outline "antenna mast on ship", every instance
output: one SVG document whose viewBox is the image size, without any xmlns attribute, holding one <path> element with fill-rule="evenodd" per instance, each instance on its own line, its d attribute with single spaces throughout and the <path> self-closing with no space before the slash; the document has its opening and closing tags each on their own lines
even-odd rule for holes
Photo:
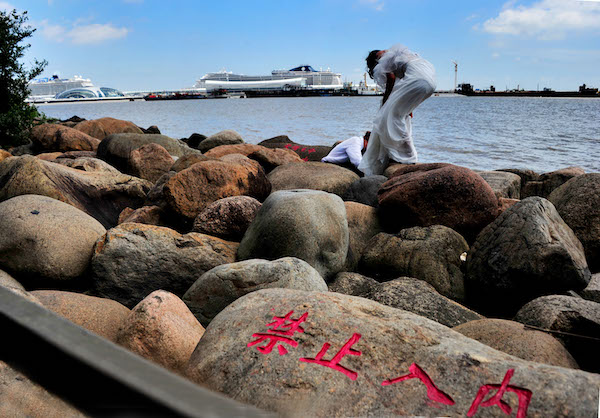
<svg viewBox="0 0 600 418">
<path fill-rule="evenodd" d="M 452 62 L 454 65 L 455 74 L 454 85 L 454 92 L 456 92 L 457 84 L 457 79 L 458 63 L 456 61 L 452 61 Z"/>
</svg>

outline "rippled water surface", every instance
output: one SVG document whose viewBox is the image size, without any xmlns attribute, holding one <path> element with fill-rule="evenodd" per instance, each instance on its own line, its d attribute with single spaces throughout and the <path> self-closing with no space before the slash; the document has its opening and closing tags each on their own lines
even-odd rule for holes
<svg viewBox="0 0 600 418">
<path fill-rule="evenodd" d="M 455 96 L 429 98 L 414 113 L 413 134 L 420 162 L 448 162 L 476 169 L 527 168 L 540 172 L 550 171 L 568 166 L 578 165 L 589 171 L 600 171 L 600 99 L 549 98 L 478 98 Z M 195 132 L 209 135 L 225 129 L 233 129 L 239 132 L 247 143 L 256 143 L 277 135 L 287 135 L 295 142 L 313 145 L 328 145 L 369 129 L 380 102 L 378 97 L 311 97 L 303 98 L 222 99 L 148 102 L 144 101 L 101 103 L 96 102 L 40 105 L 39 109 L 48 116 L 65 119 L 75 115 L 88 119 L 110 116 L 131 121 L 142 127 L 157 125 L 163 134 L 178 138 L 186 137 Z"/>
</svg>

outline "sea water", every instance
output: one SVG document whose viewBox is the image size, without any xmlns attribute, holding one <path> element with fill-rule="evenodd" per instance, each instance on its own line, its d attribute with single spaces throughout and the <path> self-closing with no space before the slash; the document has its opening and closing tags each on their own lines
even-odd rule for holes
<svg viewBox="0 0 600 418">
<path fill-rule="evenodd" d="M 588 171 L 600 172 L 600 99 L 493 97 L 432 96 L 416 109 L 413 120 L 413 135 L 420 162 L 447 162 L 475 169 L 489 170 L 507 168 L 525 168 L 542 173 L 570 166 L 579 166 Z M 247 143 L 255 143 L 279 135 L 286 135 L 295 142 L 310 145 L 329 145 L 370 129 L 372 121 L 381 103 L 381 97 L 306 97 L 300 98 L 211 99 L 168 101 L 150 101 L 90 102 L 38 105 L 39 109 L 49 117 L 65 119 L 75 115 L 89 120 L 107 116 L 131 121 L 142 127 L 157 125 L 163 134 L 176 138 L 189 137 L 193 132 L 208 135 L 227 129 L 238 131 Z"/>
</svg>

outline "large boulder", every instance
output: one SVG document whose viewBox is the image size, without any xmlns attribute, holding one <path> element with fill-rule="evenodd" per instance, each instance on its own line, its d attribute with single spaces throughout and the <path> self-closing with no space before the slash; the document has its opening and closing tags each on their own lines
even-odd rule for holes
<svg viewBox="0 0 600 418">
<path fill-rule="evenodd" d="M 0 416 L 5 417 L 55 418 L 61 418 L 65 417 L 74 418 L 78 418 L 89 417 L 89 415 L 78 409 L 73 405 L 64 400 L 59 396 L 50 392 L 30 377 L 27 373 L 23 372 L 17 367 L 0 360 Z"/>
<path fill-rule="evenodd" d="M 546 198 L 556 189 L 571 179 L 578 176 L 585 174 L 585 171 L 580 167 L 570 167 L 547 173 L 542 174 L 535 180 L 529 181 L 522 186 L 521 193 L 521 197 L 522 199 L 533 196 L 537 196 Z"/>
<path fill-rule="evenodd" d="M 183 373 L 190 357 L 200 339 L 204 333 L 204 329 L 180 298 L 161 289 L 153 292 L 134 307 L 122 323 L 117 335 L 116 342 L 131 351 L 177 373 Z"/>
<path fill-rule="evenodd" d="M 129 164 L 130 164 L 131 173 L 137 177 L 148 180 L 154 183 L 163 175 L 169 171 L 174 162 L 173 158 L 165 148 L 160 145 L 155 143 L 151 143 L 131 151 Z"/>
<path fill-rule="evenodd" d="M 315 145 L 303 145 L 290 140 L 287 136 L 283 135 L 261 141 L 258 145 L 273 149 L 282 148 L 291 150 L 297 154 L 302 160 L 307 161 L 320 162 L 322 158 L 323 158 L 329 154 L 333 147 L 329 146 Z"/>
<path fill-rule="evenodd" d="M 214 236 L 232 241 L 241 241 L 244 234 L 260 208 L 262 204 L 257 200 L 248 196 L 232 196 L 215 201 L 206 207 L 194 220 L 193 231 Z"/>
<path fill-rule="evenodd" d="M 382 175 L 374 175 L 360 178 L 351 184 L 341 197 L 345 201 L 352 201 L 375 207 L 379 206 L 377 193 L 381 187 L 388 179 L 388 178 Z"/>
<path fill-rule="evenodd" d="M 550 335 L 543 332 L 527 328 L 522 323 L 499 319 L 482 319 L 472 321 L 456 326 L 454 330 L 466 336 L 505 353 L 530 361 L 567 368 L 578 369 L 577 363 L 571 355 L 559 341 Z"/>
<path fill-rule="evenodd" d="M 490 186 L 498 198 L 520 199 L 521 181 L 521 177 L 517 174 L 501 171 L 476 171 Z"/>
<path fill-rule="evenodd" d="M 179 172 L 199 162 L 213 160 L 215 160 L 215 158 L 208 157 L 204 155 L 200 154 L 189 154 L 191 155 L 186 155 L 178 158 L 173 164 L 169 170 L 172 171 Z"/>
<path fill-rule="evenodd" d="M 528 303 L 519 310 L 514 319 L 515 321 L 544 330 L 548 330 L 566 347 L 582 369 L 596 373 L 600 372 L 600 360 L 597 355 L 600 350 L 600 304 L 575 297 L 560 295 L 552 295 L 538 298 Z"/>
<path fill-rule="evenodd" d="M 360 178 L 358 175 L 347 169 L 341 167 L 337 165 L 319 162 L 300 162 L 283 165 L 278 167 L 269 173 L 268 177 L 271 183 L 273 191 L 300 189 L 305 189 L 320 190 L 342 196 L 351 184 Z"/>
<path fill-rule="evenodd" d="M 98 147 L 100 140 L 84 133 L 78 130 L 57 124 L 51 124 L 48 123 L 36 126 L 31 131 L 31 140 L 34 146 L 37 150 L 50 151 L 95 151 Z"/>
<path fill-rule="evenodd" d="M 87 213 L 96 219 L 105 227 L 116 225 L 120 213 L 126 207 L 137 207 L 142 205 L 151 186 L 150 182 L 126 175 L 103 172 L 87 172 L 40 160 L 32 156 L 21 157 L 8 159 L 0 163 L 0 201 L 8 199 L 15 196 L 27 194 L 35 194 L 47 196 L 69 204 Z"/>
<path fill-rule="evenodd" d="M 225 130 L 210 136 L 198 143 L 197 149 L 204 153 L 216 147 L 224 145 L 228 145 L 243 144 L 244 142 L 240 134 L 233 130 Z"/>
<path fill-rule="evenodd" d="M 312 291 L 327 291 L 327 286 L 319 273 L 307 263 L 299 259 L 291 257 L 287 257 L 272 261 L 254 259 L 218 266 L 203 274 L 190 288 L 183 296 L 183 300 L 203 325 L 208 325 L 212 319 L 228 305 L 237 299 L 249 293 L 266 288 L 281 288 Z"/>
<path fill-rule="evenodd" d="M 493 349 L 428 319 L 365 299 L 332 293 L 305 292 L 285 289 L 267 289 L 251 293 L 232 303 L 213 320 L 191 357 L 187 371 L 193 381 L 233 398 L 282 415 L 323 416 L 465 416 L 470 409 L 482 416 L 501 416 L 502 412 L 494 402 L 473 403 L 478 394 L 486 400 L 495 393 L 514 411 L 520 409 L 520 416 L 593 416 L 597 414 L 599 375 L 525 361 Z M 500 392 L 486 385 L 499 385 L 506 378 L 507 392 Z"/>
<path fill-rule="evenodd" d="M 259 162 L 267 174 L 279 166 L 292 163 L 300 162 L 303 160 L 295 152 L 289 149 L 271 149 L 261 146 L 260 149 L 248 155 L 248 158 Z"/>
<path fill-rule="evenodd" d="M 191 221 L 210 204 L 225 197 L 247 195 L 263 201 L 271 191 L 271 186 L 260 164 L 245 157 L 230 155 L 228 160 L 220 160 L 199 162 L 181 171 L 167 181 L 164 186 L 163 191 L 166 200 L 173 211 L 179 215 Z"/>
<path fill-rule="evenodd" d="M 197 150 L 191 148 L 182 142 L 164 135 L 150 134 L 133 134 L 114 134 L 104 138 L 98 147 L 97 153 L 98 157 L 106 161 L 123 172 L 131 172 L 132 168 L 131 161 L 131 152 L 148 144 L 157 144 L 161 146 L 171 155 L 177 157 L 181 157 L 186 155 L 199 154 Z"/>
<path fill-rule="evenodd" d="M 39 300 L 43 306 L 61 316 L 80 326 L 113 342 L 116 340 L 117 333 L 123 322 L 129 316 L 130 310 L 116 301 L 104 298 L 100 298 L 78 293 L 52 290 L 36 290 L 29 293 Z"/>
<path fill-rule="evenodd" d="M 240 154 L 246 156 L 265 148 L 258 145 L 242 143 L 232 145 L 220 145 L 210 149 L 203 154 L 207 157 L 213 158 L 217 159 L 230 154 Z"/>
<path fill-rule="evenodd" d="M 416 227 L 405 229 L 394 235 L 383 233 L 375 235 L 367 244 L 359 265 L 359 270 L 369 276 L 382 281 L 393 279 L 402 276 L 412 277 L 426 281 L 434 287 L 441 294 L 454 300 L 461 301 L 465 300 L 464 276 L 461 270 L 461 255 L 469 250 L 468 245 L 462 236 L 448 227 L 439 225 L 428 227 Z"/>
<path fill-rule="evenodd" d="M 121 175 L 122 173 L 118 170 L 109 164 L 104 161 L 94 157 L 81 157 L 73 159 L 71 158 L 59 158 L 61 157 L 49 161 L 68 167 L 87 172 L 106 172 L 115 175 Z"/>
<path fill-rule="evenodd" d="M 468 255 L 465 286 L 468 303 L 485 313 L 507 317 L 513 316 L 519 308 L 529 301 L 539 296 L 583 289 L 591 279 L 582 246 L 573 232 L 561 218 L 552 204 L 545 199 L 538 197 L 532 197 L 521 201 L 507 210 L 481 232 Z"/>
<path fill-rule="evenodd" d="M 591 173 L 578 176 L 568 181 L 551 193 L 547 200 L 553 203 L 560 215 L 582 243 L 590 270 L 594 272 L 600 272 L 600 173 Z"/>
<path fill-rule="evenodd" d="M 195 233 L 182 235 L 168 228 L 142 224 L 126 223 L 111 229 L 96 243 L 91 263 L 94 288 L 94 294 L 116 300 L 128 307 L 132 308 L 153 291 L 162 289 L 180 296 L 205 272 L 219 265 L 234 262 L 237 245 L 217 238 Z"/>
<path fill-rule="evenodd" d="M 265 200 L 256 217 L 246 232 L 240 244 L 237 255 L 239 260 L 258 258 L 272 260 L 289 256 L 302 259 L 312 266 L 326 279 L 333 276 L 343 268 L 348 250 L 349 236 L 345 206 L 338 196 L 320 191 L 306 190 L 295 190 L 293 191 L 280 191 L 272 194 Z"/>
<path fill-rule="evenodd" d="M 481 315 L 441 295 L 427 282 L 415 278 L 403 277 L 386 282 L 380 283 L 373 279 L 356 273 L 344 273 L 337 274 L 336 280 L 328 287 L 330 291 L 367 298 L 382 304 L 414 313 L 445 325 L 451 327 L 471 321 L 484 318 Z"/>
<path fill-rule="evenodd" d="M 394 232 L 412 226 L 444 225 L 460 233 L 468 242 L 472 242 L 478 233 L 498 215 L 498 204 L 496 196 L 490 186 L 476 173 L 466 168 L 447 164 L 429 164 L 407 165 L 395 171 L 392 178 L 382 185 L 378 196 L 382 222 L 385 229 Z"/>
<path fill-rule="evenodd" d="M 347 218 L 349 234 L 349 246 L 344 270 L 349 271 L 354 271 L 357 267 L 365 248 L 372 237 L 381 232 L 381 229 L 375 208 L 355 202 L 344 202 Z"/>
<path fill-rule="evenodd" d="M 68 280 L 82 276 L 90 262 L 95 241 L 106 232 L 103 226 L 93 218 L 75 207 L 45 196 L 35 195 L 22 195 L 0 202 L 0 265 L 24 277 L 39 279 Z"/>
<path fill-rule="evenodd" d="M 97 139 L 102 140 L 106 137 L 112 134 L 123 133 L 143 134 L 143 131 L 137 126 L 131 122 L 108 117 L 105 117 L 93 120 L 85 120 L 78 123 L 74 126 L 75 129 L 85 133 Z"/>
</svg>

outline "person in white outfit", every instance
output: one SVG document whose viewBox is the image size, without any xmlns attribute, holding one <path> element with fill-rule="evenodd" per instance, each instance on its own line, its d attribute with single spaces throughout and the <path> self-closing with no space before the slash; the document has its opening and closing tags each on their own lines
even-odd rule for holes
<svg viewBox="0 0 600 418">
<path fill-rule="evenodd" d="M 366 176 L 382 174 L 390 162 L 413 164 L 417 162 L 417 152 L 413 144 L 411 120 L 412 112 L 425 100 L 432 95 L 436 87 L 435 70 L 432 64 L 404 46 L 398 44 L 386 50 L 373 50 L 366 59 L 370 77 L 385 91 L 382 104 L 375 118 L 368 147 L 358 167 Z"/>
<path fill-rule="evenodd" d="M 355 136 L 341 142 L 332 149 L 327 156 L 321 159 L 321 161 L 336 164 L 343 164 L 349 162 L 355 167 L 358 167 L 361 162 L 362 158 L 367 146 L 371 132 L 367 131 L 363 137 Z"/>
</svg>

